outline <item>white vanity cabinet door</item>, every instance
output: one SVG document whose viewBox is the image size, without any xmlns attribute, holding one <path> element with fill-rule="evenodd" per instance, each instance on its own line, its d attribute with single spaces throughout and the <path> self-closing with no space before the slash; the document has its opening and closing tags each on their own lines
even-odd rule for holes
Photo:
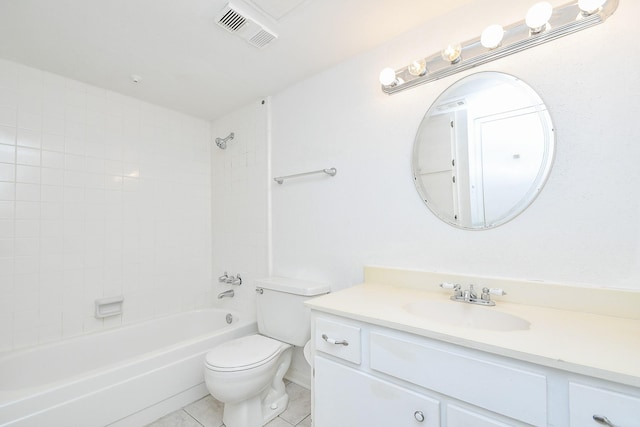
<svg viewBox="0 0 640 427">
<path fill-rule="evenodd" d="M 594 420 L 592 415 L 598 415 L 606 417 L 615 427 L 640 427 L 640 398 L 570 382 L 569 387 L 570 427 L 587 427 L 591 426 L 595 427 L 605 425 Z"/>
<path fill-rule="evenodd" d="M 315 373 L 314 380 L 315 412 L 314 427 L 440 427 L 440 406 L 438 401 L 376 378 L 372 376 L 320 357 L 316 356 L 314 360 Z"/>
<path fill-rule="evenodd" d="M 447 418 L 446 427 L 511 427 L 510 425 L 500 422 L 455 405 L 447 405 Z"/>
</svg>

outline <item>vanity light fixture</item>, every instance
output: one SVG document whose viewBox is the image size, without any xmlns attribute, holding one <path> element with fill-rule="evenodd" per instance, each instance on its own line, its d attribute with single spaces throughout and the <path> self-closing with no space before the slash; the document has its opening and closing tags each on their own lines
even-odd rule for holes
<svg viewBox="0 0 640 427">
<path fill-rule="evenodd" d="M 427 71 L 426 64 L 426 60 L 424 59 L 417 59 L 408 65 L 408 72 L 413 76 L 423 76 Z M 394 77 L 395 75 L 395 70 L 394 72 Z"/>
<path fill-rule="evenodd" d="M 461 58 L 462 47 L 459 43 L 457 44 L 452 44 L 448 46 L 442 50 L 441 55 L 444 60 L 448 61 L 452 64 L 456 64 L 456 63 L 460 62 Z"/>
<path fill-rule="evenodd" d="M 490 49 L 494 49 L 500 46 L 504 37 L 504 28 L 500 25 L 494 24 L 489 26 L 482 32 L 480 40 L 483 47 Z"/>
<path fill-rule="evenodd" d="M 524 19 L 507 26 L 493 25 L 486 27 L 481 36 L 457 45 L 448 46 L 440 52 L 421 58 L 398 70 L 387 68 L 380 73 L 381 88 L 384 93 L 390 94 L 445 77 L 530 48 L 602 23 L 616 11 L 620 0 L 575 0 L 554 9 L 547 1 L 537 2 L 528 10 Z"/>
<path fill-rule="evenodd" d="M 578 0 L 578 4 L 584 16 L 588 16 L 599 11 L 607 0 Z"/>
<path fill-rule="evenodd" d="M 400 79 L 396 77 L 396 72 L 391 68 L 384 68 L 379 75 L 379 80 L 381 84 L 385 87 L 394 87 L 401 83 Z"/>
<path fill-rule="evenodd" d="M 551 4 L 547 2 L 538 2 L 531 7 L 526 14 L 525 23 L 530 28 L 531 34 L 538 34 L 547 29 L 548 29 L 549 21 L 553 13 L 553 8 Z"/>
</svg>

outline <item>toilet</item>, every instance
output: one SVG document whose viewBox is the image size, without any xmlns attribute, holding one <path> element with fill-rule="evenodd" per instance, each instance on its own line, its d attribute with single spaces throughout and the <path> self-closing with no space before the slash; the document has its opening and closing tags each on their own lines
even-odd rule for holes
<svg viewBox="0 0 640 427">
<path fill-rule="evenodd" d="M 310 310 L 303 305 L 304 301 L 312 297 L 328 293 L 331 288 L 327 285 L 287 278 L 275 277 L 256 281 L 258 334 L 237 338 L 223 343 L 215 347 L 208 352 L 205 359 L 205 383 L 210 394 L 224 404 L 223 421 L 226 427 L 261 427 L 284 411 L 287 407 L 289 398 L 285 390 L 283 378 L 290 366 L 293 346 L 304 347 L 310 339 Z"/>
</svg>

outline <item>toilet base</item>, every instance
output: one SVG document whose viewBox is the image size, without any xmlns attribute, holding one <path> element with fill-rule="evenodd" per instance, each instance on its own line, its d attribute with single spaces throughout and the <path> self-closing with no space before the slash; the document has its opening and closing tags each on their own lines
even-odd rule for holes
<svg viewBox="0 0 640 427">
<path fill-rule="evenodd" d="M 286 393 L 273 401 L 269 405 L 266 401 L 262 406 L 263 426 L 269 422 L 286 410 L 289 401 L 289 397 Z"/>
<path fill-rule="evenodd" d="M 233 404 L 234 403 L 225 403 L 223 411 L 223 421 L 226 427 L 262 427 L 286 410 L 289 400 L 289 394 L 285 393 L 274 400 L 268 400 L 263 401 L 263 396 L 257 396 L 247 400 Z"/>
</svg>

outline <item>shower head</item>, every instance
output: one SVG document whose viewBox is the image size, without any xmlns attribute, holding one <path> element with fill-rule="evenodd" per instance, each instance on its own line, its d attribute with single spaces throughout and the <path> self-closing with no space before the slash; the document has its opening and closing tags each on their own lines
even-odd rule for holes
<svg viewBox="0 0 640 427">
<path fill-rule="evenodd" d="M 234 139 L 234 134 L 232 131 L 228 136 L 224 138 L 219 138 L 218 136 L 215 141 L 217 146 L 221 149 L 226 149 L 227 143 L 229 141 Z"/>
</svg>

